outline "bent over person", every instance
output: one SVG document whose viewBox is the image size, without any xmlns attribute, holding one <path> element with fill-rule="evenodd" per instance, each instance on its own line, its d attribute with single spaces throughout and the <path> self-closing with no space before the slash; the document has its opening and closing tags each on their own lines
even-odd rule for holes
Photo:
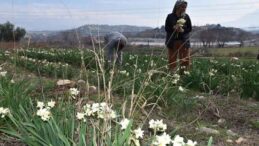
<svg viewBox="0 0 259 146">
<path fill-rule="evenodd" d="M 106 45 L 105 47 L 107 52 L 107 59 L 109 64 L 113 63 L 115 60 L 115 63 L 122 64 L 122 49 L 126 46 L 127 42 L 127 38 L 122 34 L 118 32 L 112 32 L 104 36 L 104 40 Z"/>
<path fill-rule="evenodd" d="M 187 2 L 184 0 L 177 0 L 176 2 L 172 13 L 168 14 L 165 25 L 166 35 L 166 45 L 168 49 L 169 70 L 174 71 L 176 70 L 177 60 L 177 56 L 179 56 L 180 62 L 180 73 L 182 74 L 184 70 L 184 69 L 188 69 L 190 65 L 190 40 L 189 42 L 190 33 L 192 30 L 192 26 L 190 17 L 186 14 Z"/>
</svg>

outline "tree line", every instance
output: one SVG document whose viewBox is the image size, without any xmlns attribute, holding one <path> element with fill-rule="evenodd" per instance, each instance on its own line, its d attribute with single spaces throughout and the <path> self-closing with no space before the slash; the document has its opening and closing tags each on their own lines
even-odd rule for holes
<svg viewBox="0 0 259 146">
<path fill-rule="evenodd" d="M 240 28 L 228 27 L 221 26 L 220 24 L 211 24 L 213 25 L 197 26 L 193 26 L 193 30 L 191 34 L 191 41 L 197 42 L 201 42 L 203 47 L 205 48 L 209 48 L 214 46 L 219 47 L 224 47 L 226 43 L 226 42 L 230 42 L 235 41 L 240 43 L 239 47 L 243 47 L 245 41 L 254 39 L 259 36 L 257 36 Z M 130 37 L 152 38 L 165 38 L 165 30 L 164 26 L 153 29 L 150 29 L 133 35 L 127 34 L 126 35 Z"/>
<path fill-rule="evenodd" d="M 236 41 L 240 43 L 239 47 L 243 47 L 246 40 L 250 40 L 253 39 L 254 35 L 251 33 L 238 28 L 228 27 L 222 27 L 222 26 L 218 24 L 219 25 L 210 25 L 206 26 L 200 30 L 196 30 L 197 32 L 199 31 L 199 33 L 196 34 L 197 39 L 201 42 L 202 42 L 203 47 L 207 48 L 207 47 L 209 48 L 213 46 L 213 44 L 216 44 L 216 46 L 221 48 L 224 47 L 226 42 Z"/>
<path fill-rule="evenodd" d="M 26 30 L 23 28 L 19 27 L 15 27 L 15 25 L 11 23 L 8 20 L 6 23 L 2 24 L 0 24 L 0 41 L 3 41 L 8 42 L 13 41 L 17 42 L 21 40 L 25 35 L 26 34 Z"/>
</svg>

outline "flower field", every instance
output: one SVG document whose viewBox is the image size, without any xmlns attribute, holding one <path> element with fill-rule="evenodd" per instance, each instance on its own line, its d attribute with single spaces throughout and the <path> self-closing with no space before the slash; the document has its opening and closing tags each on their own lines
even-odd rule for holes
<svg viewBox="0 0 259 146">
<path fill-rule="evenodd" d="M 103 50 L 55 49 L 32 49 L 8 51 L 1 50 L 0 55 L 0 143 L 13 142 L 34 146 L 40 145 L 67 146 L 144 146 L 149 145 L 156 146 L 163 146 L 170 145 L 174 146 L 233 145 L 255 145 L 259 143 L 256 139 L 259 126 L 259 62 L 255 60 L 247 60 L 239 58 L 193 58 L 191 69 L 180 75 L 178 70 L 172 73 L 168 69 L 166 56 L 141 55 L 125 53 L 122 66 L 106 64 Z M 58 80 L 70 80 L 68 84 L 57 85 Z"/>
</svg>

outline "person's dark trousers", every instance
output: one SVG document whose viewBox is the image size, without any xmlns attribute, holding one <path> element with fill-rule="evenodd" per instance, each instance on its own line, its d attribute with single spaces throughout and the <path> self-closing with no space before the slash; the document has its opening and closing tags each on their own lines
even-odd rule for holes
<svg viewBox="0 0 259 146">
<path fill-rule="evenodd" d="M 177 58 L 179 55 L 180 63 L 180 74 L 183 74 L 183 71 L 189 69 L 190 65 L 190 48 L 186 48 L 183 41 L 178 41 L 178 40 L 174 42 L 173 48 L 168 48 L 168 53 L 169 69 L 172 71 L 176 71 L 177 63 Z"/>
</svg>

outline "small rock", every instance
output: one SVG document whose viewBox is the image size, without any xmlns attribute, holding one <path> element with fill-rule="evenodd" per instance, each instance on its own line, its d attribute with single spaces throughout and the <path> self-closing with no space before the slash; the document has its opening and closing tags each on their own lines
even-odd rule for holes
<svg viewBox="0 0 259 146">
<path fill-rule="evenodd" d="M 233 140 L 229 139 L 227 139 L 226 142 L 229 143 L 233 143 Z"/>
<path fill-rule="evenodd" d="M 220 125 L 224 125 L 226 122 L 226 120 L 221 118 L 221 119 L 218 120 L 218 124 Z"/>
<path fill-rule="evenodd" d="M 233 89 L 229 92 L 234 93 L 236 92 L 235 89 Z"/>
<path fill-rule="evenodd" d="M 72 83 L 72 81 L 68 80 L 58 80 L 56 84 L 59 86 L 64 86 L 73 84 Z"/>
<path fill-rule="evenodd" d="M 79 85 L 85 85 L 87 83 L 83 80 L 78 80 L 77 83 Z"/>
<path fill-rule="evenodd" d="M 252 107 L 256 107 L 259 106 L 255 103 L 250 103 L 249 106 Z"/>
<path fill-rule="evenodd" d="M 228 136 L 230 136 L 234 137 L 238 135 L 238 134 L 234 132 L 231 130 L 227 130 L 227 132 L 226 132 Z"/>
<path fill-rule="evenodd" d="M 201 127 L 199 130 L 202 132 L 204 132 L 208 134 L 213 134 L 218 135 L 221 133 L 217 130 L 205 127 Z"/>
<path fill-rule="evenodd" d="M 201 100 L 206 98 L 203 96 L 198 95 L 192 98 L 197 99 Z"/>
<path fill-rule="evenodd" d="M 97 88 L 94 86 L 89 86 L 89 93 L 96 93 L 97 92 Z"/>
<path fill-rule="evenodd" d="M 212 126 L 211 124 L 211 127 L 216 128 L 219 126 L 217 124 L 213 124 Z"/>
<path fill-rule="evenodd" d="M 240 144 L 247 141 L 245 138 L 241 137 L 239 138 L 235 141 L 237 144 Z"/>
</svg>

